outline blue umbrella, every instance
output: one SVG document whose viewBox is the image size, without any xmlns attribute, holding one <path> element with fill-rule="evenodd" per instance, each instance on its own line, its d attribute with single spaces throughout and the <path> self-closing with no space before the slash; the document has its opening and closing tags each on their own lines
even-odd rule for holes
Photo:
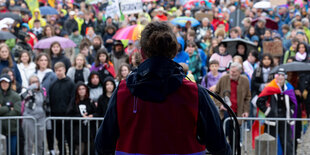
<svg viewBox="0 0 310 155">
<path fill-rule="evenodd" d="M 186 23 L 189 21 L 191 22 L 191 26 L 194 27 L 198 26 L 199 24 L 200 26 L 200 22 L 196 19 L 192 17 L 188 17 L 182 16 L 184 17 L 178 17 L 172 20 L 171 21 L 172 24 L 176 25 L 180 25 L 181 27 L 185 27 Z"/>
<path fill-rule="evenodd" d="M 41 7 L 39 8 L 42 15 L 53 15 L 58 14 L 58 11 L 56 9 L 49 6 L 43 6 L 45 7 Z"/>
</svg>

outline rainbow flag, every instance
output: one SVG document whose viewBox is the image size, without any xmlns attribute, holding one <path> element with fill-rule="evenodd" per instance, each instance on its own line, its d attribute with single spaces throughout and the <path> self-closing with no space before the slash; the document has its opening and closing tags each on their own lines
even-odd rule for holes
<svg viewBox="0 0 310 155">
<path fill-rule="evenodd" d="M 293 118 L 296 118 L 297 114 L 297 100 L 295 95 L 294 88 L 291 84 L 286 81 L 285 84 L 287 88 L 284 92 L 281 92 L 281 90 L 279 86 L 274 79 L 269 83 L 266 86 L 263 90 L 259 95 L 259 97 L 268 96 L 276 94 L 280 94 L 283 93 L 284 95 L 288 95 L 290 99 L 295 105 L 294 114 L 293 113 Z M 263 128 L 259 129 L 260 126 L 263 127 L 264 121 L 261 121 L 255 120 L 252 126 L 252 147 L 255 148 L 255 137 L 259 136 L 261 134 L 259 131 L 263 132 Z M 257 116 L 257 117 L 262 118 L 266 118 L 265 114 L 260 110 L 257 108 L 258 113 Z"/>
</svg>

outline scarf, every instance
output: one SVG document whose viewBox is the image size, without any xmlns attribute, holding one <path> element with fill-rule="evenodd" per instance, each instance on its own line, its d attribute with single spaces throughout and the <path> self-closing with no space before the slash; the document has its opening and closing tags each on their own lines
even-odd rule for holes
<svg viewBox="0 0 310 155">
<path fill-rule="evenodd" d="M 297 52 L 295 58 L 297 61 L 304 61 L 306 59 L 307 53 L 306 52 L 302 54 L 299 52 Z"/>
</svg>

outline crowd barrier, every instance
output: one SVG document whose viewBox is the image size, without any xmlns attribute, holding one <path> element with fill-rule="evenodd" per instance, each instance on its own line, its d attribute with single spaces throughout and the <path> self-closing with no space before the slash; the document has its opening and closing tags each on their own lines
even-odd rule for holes
<svg viewBox="0 0 310 155">
<path fill-rule="evenodd" d="M 46 155 L 50 154 L 50 149 L 54 150 L 55 154 L 84 155 L 94 155 L 94 150 L 93 145 L 94 137 L 103 119 L 104 118 L 64 117 L 49 117 L 45 118 L 43 127 L 44 133 L 43 137 L 38 130 L 41 130 L 40 125 L 34 117 L 26 116 L 28 117 L 21 116 L 23 117 L 0 117 L 0 155 L 11 155 L 12 145 L 11 147 L 12 136 L 16 135 L 16 155 L 22 154 L 29 155 L 25 151 L 25 147 L 29 147 L 27 139 L 31 139 L 33 144 L 32 154 L 39 154 L 40 150 L 39 146 L 42 140 L 43 150 L 43 154 Z M 288 126 L 292 129 L 288 129 L 286 125 L 284 127 L 284 132 L 285 146 L 288 138 L 287 134 L 288 130 L 293 132 L 289 135 L 292 140 L 291 148 L 292 152 L 288 152 L 286 146 L 282 150 L 284 154 L 296 155 L 296 133 L 297 122 L 302 122 L 301 139 L 306 133 L 306 128 L 305 123 L 310 122 L 310 119 L 303 119 L 293 118 L 289 119 L 283 118 L 252 118 L 237 118 L 242 122 L 240 127 L 241 129 L 241 144 L 235 144 L 233 139 L 232 146 L 241 145 L 242 154 L 253 154 L 258 155 L 262 154 L 267 155 L 271 154 L 268 147 L 274 145 L 267 145 L 267 149 L 265 146 L 259 144 L 261 141 L 257 144 L 255 150 L 252 146 L 252 136 L 253 128 L 252 128 L 254 121 L 261 121 L 258 125 L 259 135 L 262 135 L 264 129 L 270 136 L 271 126 L 264 125 L 266 126 L 263 130 L 262 125 L 267 122 L 274 121 L 276 125 L 274 126 L 276 143 L 275 148 L 270 148 L 277 151 L 278 151 L 279 141 L 277 140 L 279 137 L 279 126 L 280 122 L 295 122 L 295 126 Z M 33 127 L 34 137 L 30 137 L 27 133 L 29 132 L 22 129 L 23 125 L 23 121 L 32 121 L 34 125 Z M 224 132 L 227 133 L 226 129 L 231 118 L 226 118 L 223 123 Z M 234 140 L 236 138 L 233 129 L 233 138 Z M 6 128 L 2 127 L 6 125 Z M 15 129 L 13 133 L 12 129 Z"/>
<path fill-rule="evenodd" d="M 235 126 L 235 123 L 228 123 L 233 119 L 229 118 L 226 118 L 223 123 L 224 133 L 228 136 L 229 131 L 233 132 L 232 139 L 234 140 L 230 143 L 235 153 L 235 145 L 240 145 L 242 154 L 268 155 L 278 154 L 281 152 L 285 155 L 293 155 L 298 154 L 297 151 L 298 144 L 304 143 L 305 134 L 309 133 L 310 131 L 307 130 L 309 125 L 310 119 L 298 118 L 264 118 L 250 117 L 246 118 L 238 117 L 237 120 L 241 121 L 240 130 L 240 144 L 235 144 L 236 134 L 234 130 L 227 126 Z M 253 132 L 257 132 L 256 136 L 254 140 L 252 140 Z M 282 140 L 283 144 L 281 146 L 281 138 L 285 140 Z M 256 123 L 253 127 L 254 121 Z M 301 136 L 297 137 L 299 133 Z M 302 151 L 307 151 L 305 150 L 299 150 Z"/>
</svg>

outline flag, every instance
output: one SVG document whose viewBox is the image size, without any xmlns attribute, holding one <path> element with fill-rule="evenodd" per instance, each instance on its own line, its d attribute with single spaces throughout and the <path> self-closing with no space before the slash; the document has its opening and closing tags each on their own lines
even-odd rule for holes
<svg viewBox="0 0 310 155">
<path fill-rule="evenodd" d="M 34 10 L 38 8 L 39 8 L 39 4 L 38 0 L 25 0 L 29 8 L 29 9 L 33 15 Z"/>
</svg>

